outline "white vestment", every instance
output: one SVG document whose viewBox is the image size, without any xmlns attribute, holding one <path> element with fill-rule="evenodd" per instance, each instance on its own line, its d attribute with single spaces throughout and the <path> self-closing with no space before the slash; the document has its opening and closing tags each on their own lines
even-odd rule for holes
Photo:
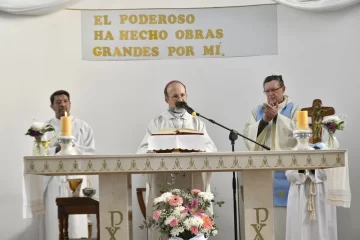
<svg viewBox="0 0 360 240">
<path fill-rule="evenodd" d="M 58 240 L 59 233 L 57 208 L 56 203 L 56 198 L 60 196 L 59 188 L 61 181 L 65 181 L 68 178 L 82 178 L 83 180 L 80 193 L 82 197 L 82 190 L 87 184 L 87 175 L 78 175 L 76 176 L 54 176 L 44 177 L 45 185 L 44 199 L 45 205 L 45 240 Z M 75 147 L 78 154 L 85 155 L 93 154 L 95 150 L 95 143 L 93 131 L 89 124 L 77 118 L 71 116 L 72 122 L 72 135 L 76 138 Z M 81 215 L 70 215 L 68 228 L 69 232 L 69 238 L 77 238 L 88 237 L 87 222 L 87 214 Z M 60 120 L 56 118 L 53 118 L 45 123 L 52 125 L 55 129 L 55 131 L 46 133 L 43 140 L 47 140 L 60 135 Z M 46 150 L 47 155 L 55 155 L 56 147 L 58 143 L 55 137 L 50 144 L 50 148 Z"/>
<path fill-rule="evenodd" d="M 325 170 L 320 169 L 315 171 L 315 175 L 310 172 L 310 174 L 299 173 L 298 170 L 290 170 L 286 171 L 286 175 L 291 184 L 288 198 L 286 236 L 286 240 L 337 240 L 337 230 L 336 207 L 332 206 L 327 203 L 326 174 Z"/>
<path fill-rule="evenodd" d="M 270 147 L 272 151 L 273 150 L 289 150 L 296 146 L 297 141 L 293 137 L 293 132 L 295 128 L 296 111 L 298 110 L 298 106 L 294 105 L 291 111 L 291 119 L 281 114 L 280 113 L 287 104 L 291 102 L 290 98 L 284 95 L 284 101 L 278 105 L 278 113 L 275 125 L 272 120 L 261 132 L 257 138 L 257 136 L 260 120 L 257 121 L 256 118 L 258 108 L 253 109 L 251 115 L 250 120 L 245 126 L 244 135 L 253 140 Z M 274 218 L 275 240 L 285 240 L 286 226 L 286 207 L 274 207 Z M 257 145 L 245 139 L 245 144 L 249 151 L 267 151 Z"/>
<path fill-rule="evenodd" d="M 147 184 L 147 205 L 146 203 L 147 217 L 153 217 L 153 199 L 161 195 L 160 193 L 161 187 L 168 188 L 176 188 L 185 190 L 190 187 L 192 188 L 196 188 L 202 191 L 210 191 L 210 185 L 211 173 L 179 173 L 174 175 L 163 173 L 156 174 L 146 174 Z M 205 125 L 199 118 L 191 116 L 189 113 L 185 112 L 182 117 L 176 118 L 168 111 L 166 111 L 149 123 L 144 137 L 141 144 L 138 149 L 137 153 L 148 153 L 148 139 L 150 135 L 158 130 L 170 128 L 177 128 L 175 129 L 188 128 L 203 132 L 206 139 L 206 152 L 216 152 L 217 150 L 216 146 L 207 133 Z M 158 240 L 160 236 L 158 229 L 151 229 L 149 232 L 148 240 Z M 172 184 L 170 187 L 167 183 L 168 182 Z"/>
</svg>

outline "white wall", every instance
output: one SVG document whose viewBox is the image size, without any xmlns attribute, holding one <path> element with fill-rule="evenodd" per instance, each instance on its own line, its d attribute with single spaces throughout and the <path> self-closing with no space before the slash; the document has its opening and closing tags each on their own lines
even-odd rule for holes
<svg viewBox="0 0 360 240">
<path fill-rule="evenodd" d="M 85 62 L 81 60 L 80 12 L 74 11 L 65 11 L 42 17 L 22 17 L 0 14 L 0 22 L 1 110 L 1 143 L 0 154 L 1 158 L 0 177 L 0 227 L 1 239 L 12 240 L 38 240 L 29 232 L 23 233 L 31 222 L 22 218 L 21 206 L 22 162 L 23 155 L 31 155 L 32 140 L 24 134 L 34 118 L 41 120 L 45 120 L 53 116 L 49 103 L 49 96 L 54 90 L 67 89 L 72 95 L 72 113 L 88 122 L 95 131 L 97 153 L 102 154 L 118 154 L 135 152 L 142 138 L 148 121 L 167 108 L 162 95 L 164 84 L 171 79 L 179 79 L 187 85 L 190 105 L 201 113 L 227 126 L 237 129 L 242 129 L 249 116 L 250 110 L 264 99 L 261 86 L 264 77 L 271 74 L 282 74 L 290 96 L 303 107 L 310 106 L 314 98 L 321 98 L 324 104 L 335 107 L 338 113 L 346 113 L 349 119 L 345 131 L 337 133 L 342 147 L 349 150 L 351 182 L 353 200 L 351 209 L 338 209 L 339 240 L 355 240 L 360 238 L 358 223 L 360 219 L 360 209 L 357 203 L 360 199 L 360 187 L 355 183 L 360 164 L 356 159 L 360 156 L 360 151 L 356 143 L 359 132 L 355 120 L 360 117 L 357 106 L 360 70 L 358 63 L 360 35 L 360 6 L 332 13 L 313 13 L 303 12 L 278 6 L 279 56 L 239 58 L 119 62 Z M 217 191 L 226 202 L 226 206 L 217 213 L 220 218 L 221 235 L 217 239 L 232 239 L 232 231 L 231 173 L 216 173 L 212 182 Z M 221 151 L 231 151 L 227 132 L 207 122 L 208 131 Z M 237 140 L 236 151 L 245 150 L 242 140 Z"/>
</svg>

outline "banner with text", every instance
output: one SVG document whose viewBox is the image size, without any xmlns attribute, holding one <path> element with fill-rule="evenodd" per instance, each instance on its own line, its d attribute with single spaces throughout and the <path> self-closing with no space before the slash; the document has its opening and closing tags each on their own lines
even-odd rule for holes
<svg viewBox="0 0 360 240">
<path fill-rule="evenodd" d="M 163 59 L 194 58 L 258 56 L 263 55 L 276 55 L 278 50 L 277 37 L 277 17 L 276 6 L 272 5 L 224 8 L 192 9 L 169 9 L 147 10 L 106 10 L 82 11 L 82 56 L 83 60 L 101 61 L 118 60 Z"/>
</svg>

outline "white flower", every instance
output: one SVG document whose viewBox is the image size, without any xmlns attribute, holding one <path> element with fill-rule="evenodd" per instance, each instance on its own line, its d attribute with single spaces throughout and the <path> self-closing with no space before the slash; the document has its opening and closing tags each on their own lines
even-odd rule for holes
<svg viewBox="0 0 360 240">
<path fill-rule="evenodd" d="M 181 213 L 185 208 L 184 206 L 179 206 L 175 207 L 175 208 L 173 212 L 173 215 L 179 217 L 180 217 Z"/>
<path fill-rule="evenodd" d="M 208 192 L 201 192 L 197 195 L 201 197 L 206 201 L 211 201 L 214 197 L 214 195 L 212 193 Z"/>
<path fill-rule="evenodd" d="M 164 202 L 166 200 L 161 196 L 154 199 L 154 204 L 157 204 L 161 202 Z"/>
<path fill-rule="evenodd" d="M 172 215 L 168 216 L 170 217 L 167 217 L 164 223 L 167 225 L 170 225 L 171 221 L 175 219 L 176 219 L 176 217 Z"/>
<path fill-rule="evenodd" d="M 218 232 L 217 230 L 213 230 L 212 233 L 213 236 L 215 236 L 219 233 Z"/>
<path fill-rule="evenodd" d="M 181 190 L 179 189 L 174 189 L 170 191 L 174 194 L 180 194 L 181 192 Z"/>
<path fill-rule="evenodd" d="M 175 237 L 179 235 L 180 233 L 184 232 L 184 228 L 182 227 L 174 227 L 170 232 L 171 236 Z"/>
<path fill-rule="evenodd" d="M 41 122 L 35 122 L 31 125 L 31 129 L 35 131 L 39 131 L 43 129 L 46 125 L 45 123 Z"/>
<path fill-rule="evenodd" d="M 169 192 L 166 192 L 161 195 L 161 197 L 165 200 L 163 201 L 168 201 L 173 195 L 173 194 Z"/>
<path fill-rule="evenodd" d="M 199 217 L 195 216 L 196 217 L 191 217 L 187 219 L 184 222 L 184 226 L 187 228 L 185 229 L 191 230 L 189 229 L 193 226 L 199 227 L 203 224 L 203 220 Z"/>
<path fill-rule="evenodd" d="M 179 218 L 180 220 L 181 221 L 182 221 L 188 217 L 188 214 L 186 213 L 182 213 Z"/>
</svg>

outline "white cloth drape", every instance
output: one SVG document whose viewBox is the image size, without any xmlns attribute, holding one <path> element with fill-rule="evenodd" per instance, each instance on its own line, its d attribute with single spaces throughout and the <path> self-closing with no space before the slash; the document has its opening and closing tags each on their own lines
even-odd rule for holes
<svg viewBox="0 0 360 240">
<path fill-rule="evenodd" d="M 330 168 L 325 170 L 327 174 L 327 200 L 329 205 L 337 206 L 346 208 L 350 208 L 351 202 L 351 193 L 349 179 L 349 172 L 348 157 L 346 152 L 345 167 L 337 168 Z"/>
<path fill-rule="evenodd" d="M 71 4 L 75 3 L 80 0 L 0 0 L 0 11 L 6 12 L 14 14 L 31 15 L 43 15 L 47 14 L 63 9 Z"/>
<path fill-rule="evenodd" d="M 334 11 L 346 8 L 351 6 L 360 2 L 360 0 L 313 0 L 309 1 L 303 0 L 305 1 L 297 0 L 273 0 L 273 1 L 286 6 L 297 9 L 301 10 L 310 11 L 321 12 L 330 11 Z"/>
</svg>

